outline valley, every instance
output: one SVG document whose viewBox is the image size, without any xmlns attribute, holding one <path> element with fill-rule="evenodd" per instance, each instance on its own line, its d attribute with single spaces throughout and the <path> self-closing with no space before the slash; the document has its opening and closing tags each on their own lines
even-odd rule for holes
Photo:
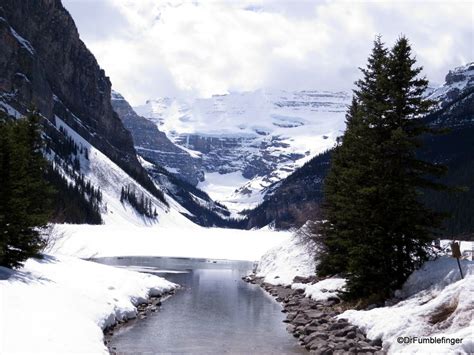
<svg viewBox="0 0 474 355">
<path fill-rule="evenodd" d="M 474 216 L 474 64 L 457 41 L 448 41 L 462 53 L 430 61 L 426 54 L 446 50 L 423 31 L 415 37 L 412 54 L 403 35 L 390 50 L 377 36 L 366 67 L 359 71 L 374 35 L 375 25 L 365 32 L 352 18 L 361 14 L 330 7 L 334 4 L 244 3 L 131 1 L 76 2 L 69 0 L 0 0 L 0 304 L 0 353 L 91 354 L 151 353 L 368 354 L 473 353 Z M 239 28 L 244 42 L 212 26 Z M 445 82 L 433 86 L 415 76 L 428 73 Z M 362 12 L 366 20 L 382 13 L 378 3 L 366 3 L 377 15 Z M 402 339 L 451 339 L 434 345 Z M 334 45 L 344 46 L 344 59 L 330 53 Z M 419 55 L 426 70 L 413 68 Z M 401 23 L 412 16 L 392 13 Z M 255 54 L 264 47 L 265 61 Z M 118 67 L 129 77 L 117 74 Z M 430 50 L 419 43 L 430 43 Z"/>
</svg>

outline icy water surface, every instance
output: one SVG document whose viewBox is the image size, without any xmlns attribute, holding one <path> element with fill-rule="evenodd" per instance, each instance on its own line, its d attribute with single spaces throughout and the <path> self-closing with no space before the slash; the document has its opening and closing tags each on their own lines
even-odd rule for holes
<svg viewBox="0 0 474 355">
<path fill-rule="evenodd" d="M 122 258 L 102 258 L 97 261 L 111 265 L 126 266 L 132 269 L 154 273 L 182 286 L 174 295 L 163 303 L 158 313 L 153 313 L 146 319 L 120 329 L 112 339 L 112 345 L 118 353 L 182 353 L 205 354 L 213 353 L 242 354 L 299 354 L 306 353 L 286 330 L 281 306 L 257 286 L 243 282 L 240 277 L 251 272 L 252 263 L 247 262 L 195 259 L 142 257 L 124 257 Z"/>
</svg>

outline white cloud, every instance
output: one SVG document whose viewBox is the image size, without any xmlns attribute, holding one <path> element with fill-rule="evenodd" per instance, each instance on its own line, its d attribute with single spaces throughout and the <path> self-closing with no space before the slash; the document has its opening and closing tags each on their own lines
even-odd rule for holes
<svg viewBox="0 0 474 355">
<path fill-rule="evenodd" d="M 72 13 L 82 37 L 111 78 L 115 89 L 121 92 L 136 105 L 151 97 L 188 94 L 204 96 L 228 91 L 251 90 L 259 88 L 314 89 L 350 89 L 359 75 L 357 67 L 364 65 L 375 35 L 382 34 L 389 45 L 402 33 L 407 35 L 412 42 L 416 54 L 429 78 L 438 82 L 442 80 L 448 69 L 474 59 L 473 46 L 474 6 L 472 2 L 382 1 L 353 2 L 345 1 L 227 1 L 87 0 L 64 0 L 65 5 Z M 103 24 L 98 32 L 93 24 L 98 22 Z"/>
</svg>

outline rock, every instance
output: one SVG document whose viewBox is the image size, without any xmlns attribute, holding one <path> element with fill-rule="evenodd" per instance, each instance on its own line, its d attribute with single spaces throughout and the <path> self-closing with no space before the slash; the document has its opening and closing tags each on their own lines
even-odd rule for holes
<svg viewBox="0 0 474 355">
<path fill-rule="evenodd" d="M 378 350 L 376 347 L 370 346 L 364 346 L 360 348 L 359 347 L 358 351 L 368 352 L 372 353 Z"/>
<path fill-rule="evenodd" d="M 346 338 L 351 339 L 357 338 L 356 337 L 356 333 L 355 331 L 351 331 L 346 334 Z"/>
<path fill-rule="evenodd" d="M 329 307 L 330 307 L 341 302 L 340 301 L 338 298 L 332 298 L 325 300 L 323 303 L 324 306 Z"/>
<path fill-rule="evenodd" d="M 320 354 L 323 355 L 332 355 L 334 351 L 329 347 L 324 347 L 320 349 Z"/>
<path fill-rule="evenodd" d="M 341 302 L 339 298 L 335 296 L 330 296 L 327 300 L 327 301 L 332 302 L 335 304 L 339 304 Z"/>
<path fill-rule="evenodd" d="M 355 338 L 355 331 L 357 328 L 356 326 L 352 326 L 350 325 L 334 333 L 336 335 L 334 336 L 342 337 L 346 336 L 349 332 L 353 332 Z"/>
<path fill-rule="evenodd" d="M 342 329 L 346 327 L 347 323 L 341 322 L 337 322 L 335 323 L 334 323 L 329 326 L 328 330 L 332 331 L 334 330 L 338 330 Z"/>
<path fill-rule="evenodd" d="M 312 321 L 303 314 L 299 314 L 291 321 L 293 324 L 300 325 L 305 325 L 309 323 Z"/>
<path fill-rule="evenodd" d="M 295 294 L 304 294 L 305 292 L 305 290 L 304 289 L 296 288 L 298 289 L 294 289 L 293 292 Z"/>
<path fill-rule="evenodd" d="M 307 349 L 315 350 L 324 346 L 326 342 L 325 341 L 318 338 L 316 338 L 308 344 L 306 346 Z"/>
<path fill-rule="evenodd" d="M 307 344 L 312 342 L 316 339 L 321 339 L 325 340 L 329 338 L 328 334 L 321 332 L 315 332 L 305 337 L 304 338 L 304 342 Z"/>
<path fill-rule="evenodd" d="M 301 334 L 304 333 L 304 328 L 306 328 L 302 325 L 298 325 L 300 326 L 296 326 L 296 328 L 295 328 L 297 332 Z"/>
<path fill-rule="evenodd" d="M 295 276 L 293 280 L 293 283 L 302 283 L 304 284 L 313 283 L 319 279 L 315 276 L 304 277 L 300 276 Z"/>
<path fill-rule="evenodd" d="M 316 332 L 320 330 L 319 327 L 311 325 L 312 324 L 309 324 L 304 327 L 304 332 L 307 336 L 308 335 L 312 333 Z"/>
<path fill-rule="evenodd" d="M 131 135 L 122 123 L 113 109 L 110 101 L 111 93 L 111 82 L 93 55 L 80 38 L 72 17 L 59 1 L 43 0 L 29 1 L 1 0 L 0 47 L 1 74 L 0 96 L 23 114 L 33 105 L 51 125 L 45 124 L 45 133 L 54 140 L 56 144 L 62 143 L 57 138 L 56 115 L 86 140 L 135 178 L 138 182 L 152 190 L 157 189 L 138 160 Z M 25 42 L 19 42 L 9 28 L 15 29 L 23 37 Z M 31 51 L 24 48 L 26 43 L 31 46 Z M 19 73 L 26 79 L 19 81 Z M 6 91 L 16 94 L 7 96 Z"/>
<path fill-rule="evenodd" d="M 322 313 L 322 312 L 315 310 L 310 309 L 305 311 L 304 312 L 306 316 L 313 319 L 317 319 L 321 317 Z"/>
<path fill-rule="evenodd" d="M 382 340 L 379 338 L 375 338 L 377 339 L 374 339 L 370 341 L 370 345 L 378 347 L 382 347 Z"/>
</svg>

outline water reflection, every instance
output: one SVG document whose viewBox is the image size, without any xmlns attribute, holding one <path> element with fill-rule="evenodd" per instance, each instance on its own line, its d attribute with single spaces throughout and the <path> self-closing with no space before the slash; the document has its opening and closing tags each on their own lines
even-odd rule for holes
<svg viewBox="0 0 474 355">
<path fill-rule="evenodd" d="M 248 262 L 215 261 L 190 259 L 132 257 L 134 258 L 101 258 L 100 262 L 116 265 L 140 267 L 145 267 L 147 271 L 156 272 L 160 270 L 171 271 L 158 273 L 169 280 L 182 285 L 182 289 L 164 303 L 159 312 L 154 314 L 147 319 L 136 323 L 132 326 L 121 329 L 112 340 L 112 344 L 119 353 L 193 353 L 286 354 L 304 353 L 293 337 L 285 331 L 284 316 L 280 311 L 281 307 L 258 287 L 241 281 L 241 277 L 252 269 L 252 264 Z M 173 271 L 187 271 L 184 273 L 177 273 Z"/>
</svg>

